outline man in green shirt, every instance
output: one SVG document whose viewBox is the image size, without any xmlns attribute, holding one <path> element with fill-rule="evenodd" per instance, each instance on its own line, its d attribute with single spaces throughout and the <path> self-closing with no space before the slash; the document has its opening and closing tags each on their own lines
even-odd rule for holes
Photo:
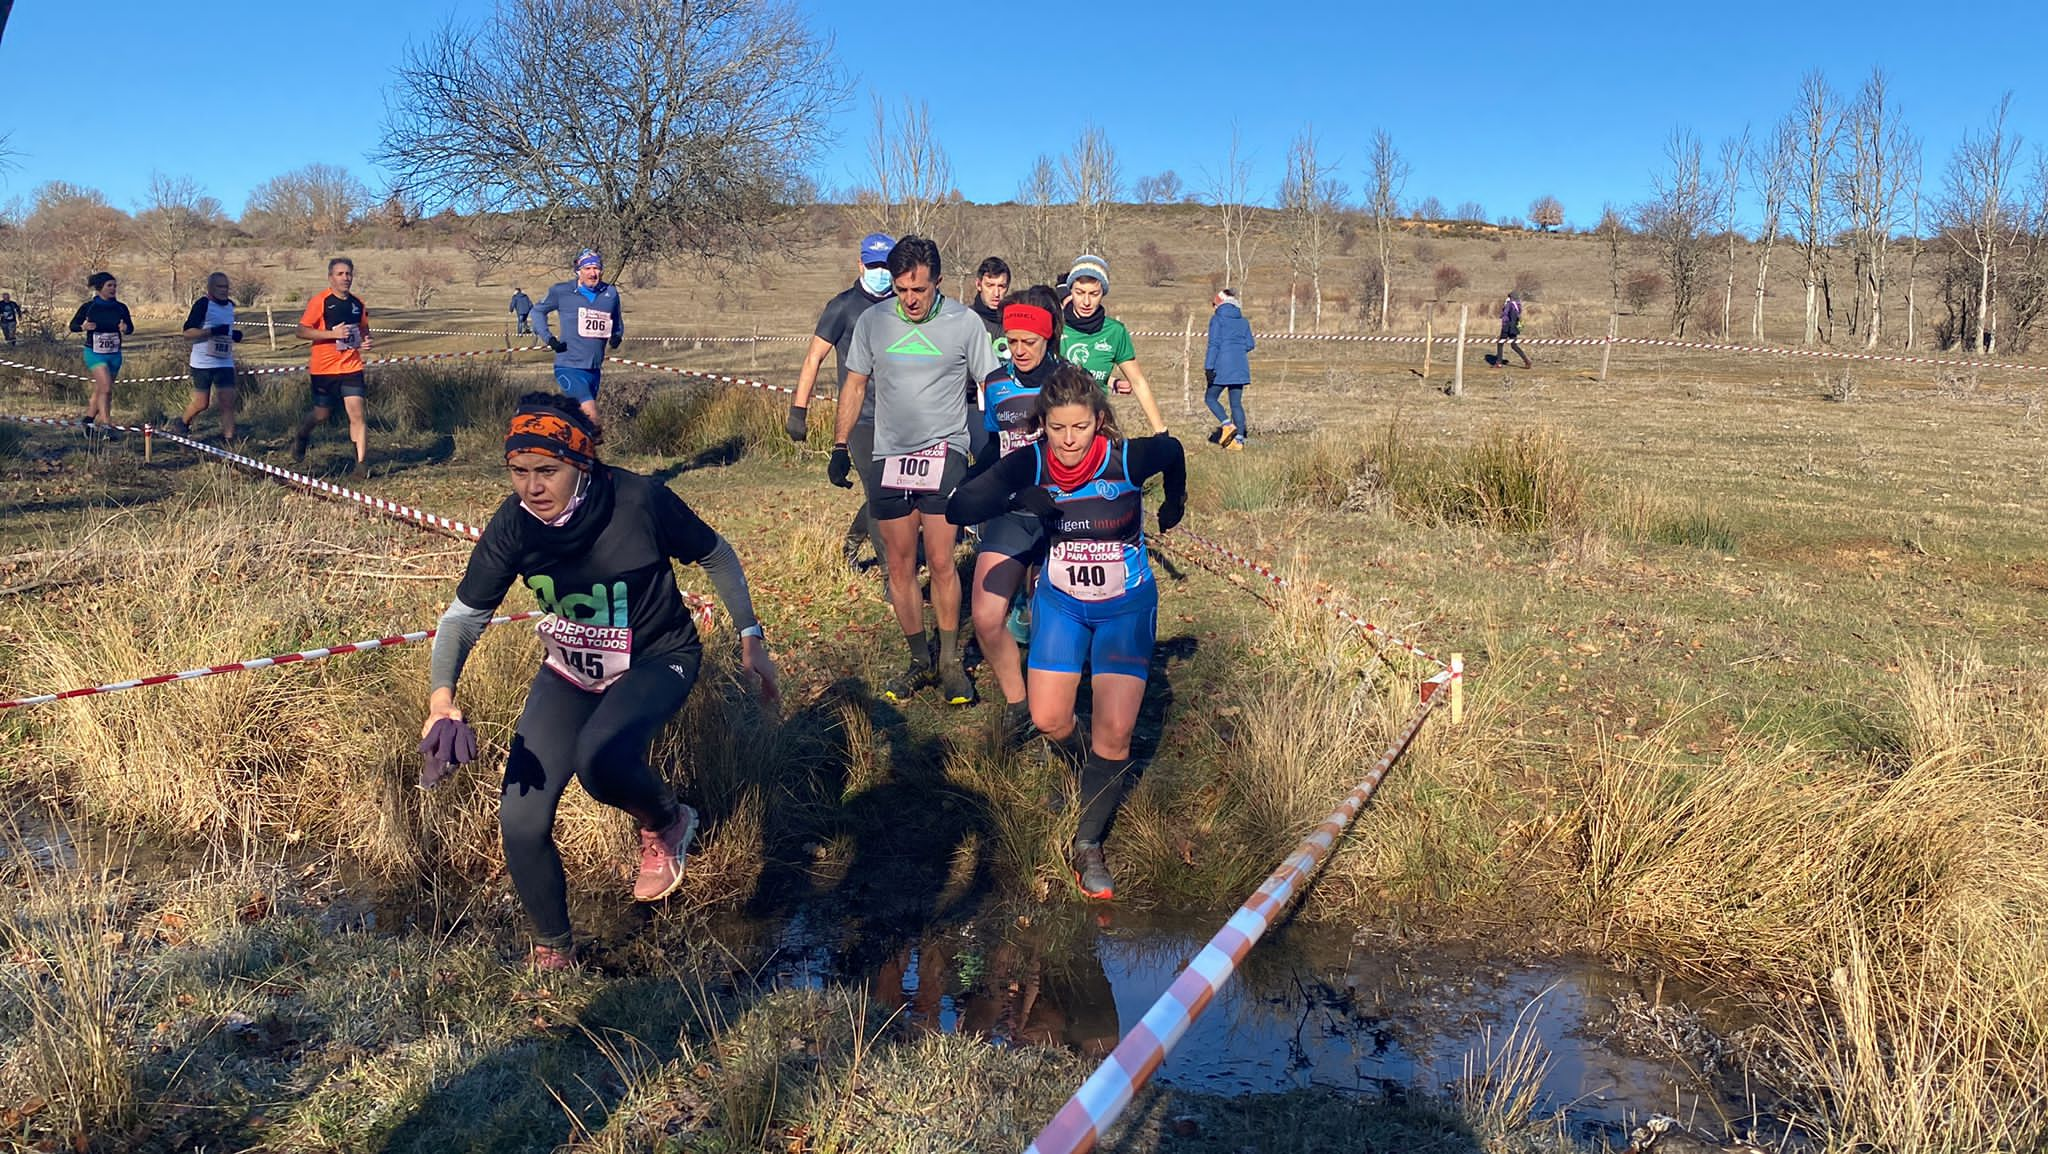
<svg viewBox="0 0 2048 1154">
<path fill-rule="evenodd" d="M 1124 323 L 1108 315 L 1104 303 L 1110 281 L 1105 259 L 1086 253 L 1077 258 L 1067 278 L 1068 298 L 1063 312 L 1064 332 L 1061 345 L 1061 358 L 1088 371 L 1105 392 L 1134 393 L 1154 433 L 1165 433 L 1167 429 Z"/>
</svg>

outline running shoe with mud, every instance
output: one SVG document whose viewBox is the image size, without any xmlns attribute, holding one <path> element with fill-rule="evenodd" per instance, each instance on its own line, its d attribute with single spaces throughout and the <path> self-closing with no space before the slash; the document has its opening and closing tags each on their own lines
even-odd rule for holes
<svg viewBox="0 0 2048 1154">
<path fill-rule="evenodd" d="M 962 664 L 948 662 L 940 672 L 939 679 L 942 696 L 947 704 L 958 706 L 973 705 L 977 699 L 975 685 Z"/>
<path fill-rule="evenodd" d="M 1096 900 L 1111 900 L 1114 896 L 1112 880 L 1101 844 L 1077 842 L 1073 844 L 1070 865 L 1078 887 L 1086 897 Z"/>
<path fill-rule="evenodd" d="M 891 703 L 902 704 L 912 699 L 918 691 L 933 684 L 937 678 L 931 662 L 909 661 L 905 670 L 884 683 L 880 694 Z"/>
<path fill-rule="evenodd" d="M 528 961 L 529 967 L 535 971 L 546 972 L 562 972 L 573 970 L 576 966 L 573 947 L 555 947 L 542 944 L 537 944 L 532 947 Z"/>
<path fill-rule="evenodd" d="M 698 822 L 696 811 L 691 806 L 679 804 L 677 816 L 666 829 L 658 831 L 640 830 L 641 851 L 639 870 L 633 893 L 636 902 L 657 902 L 671 895 L 682 883 L 687 853 L 696 833 Z"/>
</svg>

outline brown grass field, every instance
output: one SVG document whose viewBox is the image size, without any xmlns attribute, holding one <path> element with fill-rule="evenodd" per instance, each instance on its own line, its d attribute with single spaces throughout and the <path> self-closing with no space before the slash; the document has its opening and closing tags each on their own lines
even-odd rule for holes
<svg viewBox="0 0 2048 1154">
<path fill-rule="evenodd" d="M 1219 453 L 1182 397 L 1178 341 L 1141 337 L 1138 352 L 1192 458 L 1192 529 L 1266 560 L 1428 649 L 1467 654 L 1468 717 L 1454 729 L 1439 715 L 1335 854 L 1300 916 L 1502 953 L 1585 952 L 1701 980 L 1769 1025 L 1815 1150 L 2028 1151 L 2048 1140 L 2048 806 L 2047 549 L 2039 379 L 2004 367 L 1975 372 L 1618 349 L 1603 386 L 1597 349 L 1534 349 L 1534 372 L 1468 362 L 1462 398 L 1420 378 L 1417 347 L 1266 341 L 1254 358 L 1252 452 Z M 881 707 L 864 688 L 896 659 L 877 585 L 838 562 L 848 500 L 823 482 L 824 420 L 803 448 L 782 438 L 777 397 L 622 371 L 607 381 L 623 465 L 659 471 L 740 549 L 787 678 L 784 716 L 764 718 L 721 665 L 657 749 L 714 821 L 686 892 L 637 930 L 600 936 L 592 969 L 545 983 L 511 964 L 525 946 L 497 859 L 491 787 L 533 658 L 515 629 L 487 638 L 463 685 L 489 751 L 456 785 L 428 795 L 410 788 L 427 659 L 421 646 L 0 714 L 0 769 L 30 831 L 54 808 L 97 869 L 52 868 L 24 832 L 0 865 L 0 1146 L 165 1149 L 1016 1150 L 1088 1069 L 1071 1051 L 905 1036 L 857 989 L 758 994 L 748 953 L 707 930 L 736 911 L 802 894 L 871 901 L 878 869 L 914 896 L 878 917 L 925 925 L 974 900 L 1027 911 L 1072 904 L 1060 873 L 1062 777 L 1041 751 L 998 752 L 981 711 Z M 0 425 L 0 697 L 426 627 L 451 592 L 465 546 L 169 449 L 90 445 L 72 433 Z M 1157 747 L 1113 846 L 1124 902 L 1225 914 L 1365 770 L 1412 699 L 1415 668 L 1385 660 L 1295 596 L 1266 605 L 1258 580 L 1216 575 L 1167 538 L 1156 685 L 1139 736 Z M 529 354 L 379 376 L 368 491 L 474 521 L 497 501 L 496 428 L 545 360 Z M 1105 1148 L 1121 1150 L 1554 1149 L 1540 1122 L 1459 1104 L 1256 1097 L 1214 1104 L 1199 1138 L 1170 1132 L 1193 1095 L 1148 1096 Z M 850 274 L 851 221 L 800 232 L 789 255 L 736 275 L 663 267 L 658 288 L 626 288 L 629 333 L 796 336 Z M 1591 237 L 1508 236 L 1406 238 L 1401 276 L 1420 289 L 1436 262 L 1464 268 L 1473 306 L 1536 272 L 1531 337 L 1605 330 L 1606 257 Z M 626 820 L 573 794 L 561 827 L 574 887 L 592 900 L 617 888 Z M 508 274 L 447 288 L 431 311 L 382 310 L 386 327 L 504 329 Z M 646 359 L 793 383 L 801 344 L 635 347 Z M 1207 222 L 1178 209 L 1129 214 L 1112 273 L 1149 238 L 1191 270 L 1214 267 Z M 1207 275 L 1148 289 L 1127 276 L 1110 300 L 1135 329 L 1175 329 L 1206 312 Z M 290 375 L 247 398 L 255 451 L 281 463 L 305 385 Z M 78 388 L 15 376 L 0 410 L 76 416 Z M 116 388 L 116 414 L 155 417 L 182 398 L 177 386 Z M 373 312 L 404 253 L 356 251 Z M 405 894 L 403 920 L 364 918 L 341 893 Z M 485 347 L 485 338 L 388 336 L 386 353 Z M 1249 287 L 1254 327 L 1274 330 L 1276 268 Z M 329 430 L 307 468 L 340 479 L 346 442 Z M 1777 286 L 1772 326 L 1795 332 L 1796 286 Z M 167 354 L 137 353 L 128 375 L 177 371 Z M 921 804 L 893 850 L 873 830 Z M 1621 318 L 1624 334 L 1662 335 L 1654 316 Z M 30 355 L 71 368 L 73 348 Z"/>
</svg>

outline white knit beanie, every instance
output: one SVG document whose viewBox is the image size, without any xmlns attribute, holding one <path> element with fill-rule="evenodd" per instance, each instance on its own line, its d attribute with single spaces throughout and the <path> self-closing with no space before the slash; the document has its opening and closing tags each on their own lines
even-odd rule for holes
<svg viewBox="0 0 2048 1154">
<path fill-rule="evenodd" d="M 1110 283 L 1106 259 L 1092 254 L 1084 254 L 1076 258 L 1068 275 L 1067 283 L 1071 287 L 1074 282 L 1084 277 L 1095 279 L 1101 284 L 1104 295 L 1109 292 Z"/>
</svg>

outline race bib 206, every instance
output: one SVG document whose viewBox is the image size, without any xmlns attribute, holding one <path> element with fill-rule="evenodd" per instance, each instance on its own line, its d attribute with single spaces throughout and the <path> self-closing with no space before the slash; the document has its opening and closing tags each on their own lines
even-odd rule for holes
<svg viewBox="0 0 2048 1154">
<path fill-rule="evenodd" d="M 609 339 L 613 332 L 613 319 L 610 311 L 585 308 L 578 308 L 578 334 L 586 338 Z"/>
</svg>

